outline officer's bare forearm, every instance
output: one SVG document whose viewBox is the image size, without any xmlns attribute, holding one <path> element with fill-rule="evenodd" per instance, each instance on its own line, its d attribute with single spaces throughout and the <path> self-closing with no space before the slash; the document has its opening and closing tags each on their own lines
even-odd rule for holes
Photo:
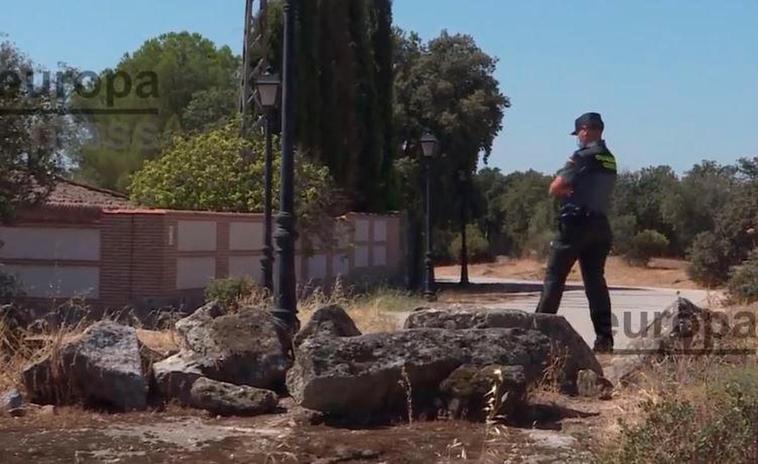
<svg viewBox="0 0 758 464">
<path fill-rule="evenodd" d="M 564 179 L 560 176 L 557 176 L 552 182 L 549 188 L 549 194 L 555 197 L 564 198 L 571 195 L 573 190 L 571 184 Z"/>
</svg>

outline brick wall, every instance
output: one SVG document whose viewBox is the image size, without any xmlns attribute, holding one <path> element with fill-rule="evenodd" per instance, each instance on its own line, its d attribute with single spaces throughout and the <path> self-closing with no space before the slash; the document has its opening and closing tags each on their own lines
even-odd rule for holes
<svg viewBox="0 0 758 464">
<path fill-rule="evenodd" d="M 18 266 L 54 265 L 63 273 L 84 267 L 97 270 L 98 290 L 87 298 L 91 304 L 105 308 L 120 308 L 126 305 L 145 307 L 182 304 L 193 305 L 200 301 L 207 282 L 215 278 L 249 276 L 259 283 L 262 278 L 260 262 L 263 244 L 263 216 L 258 214 L 247 214 L 153 210 L 104 210 L 85 208 L 63 210 L 59 208 L 42 214 L 38 211 L 24 217 L 13 228 L 43 228 L 54 235 L 67 228 L 97 230 L 99 254 L 89 261 L 50 259 L 0 258 L 1 263 Z M 339 276 L 348 280 L 382 279 L 389 280 L 400 275 L 403 262 L 400 218 L 396 215 L 378 215 L 351 213 L 337 220 L 335 229 L 336 247 L 319 246 L 317 238 L 310 240 L 309 253 L 305 253 L 305 240 L 298 240 L 296 264 L 297 282 L 301 285 L 321 285 L 330 283 Z M 21 247 L 20 243 L 7 243 L 5 247 Z"/>
</svg>

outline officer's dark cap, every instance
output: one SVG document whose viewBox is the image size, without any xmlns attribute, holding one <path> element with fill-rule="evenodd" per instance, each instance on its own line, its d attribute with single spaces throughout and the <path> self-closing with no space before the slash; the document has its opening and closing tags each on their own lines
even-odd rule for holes
<svg viewBox="0 0 758 464">
<path fill-rule="evenodd" d="M 604 123 L 600 114 L 595 112 L 589 112 L 582 115 L 575 120 L 575 130 L 569 135 L 577 135 L 578 131 L 583 127 L 596 128 L 602 130 L 604 129 Z"/>
</svg>

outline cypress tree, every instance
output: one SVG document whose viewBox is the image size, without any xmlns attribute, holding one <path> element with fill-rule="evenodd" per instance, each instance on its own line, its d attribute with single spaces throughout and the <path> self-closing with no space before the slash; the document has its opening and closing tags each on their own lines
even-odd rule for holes
<svg viewBox="0 0 758 464">
<path fill-rule="evenodd" d="M 298 17 L 298 89 L 297 137 L 301 152 L 328 167 L 338 187 L 349 200 L 351 208 L 363 211 L 381 212 L 394 205 L 390 199 L 392 164 L 392 91 L 393 87 L 392 50 L 393 46 L 391 0 L 302 0 Z M 270 63 L 275 70 L 281 69 L 281 18 L 281 2 L 270 2 L 269 30 L 266 39 Z"/>
</svg>

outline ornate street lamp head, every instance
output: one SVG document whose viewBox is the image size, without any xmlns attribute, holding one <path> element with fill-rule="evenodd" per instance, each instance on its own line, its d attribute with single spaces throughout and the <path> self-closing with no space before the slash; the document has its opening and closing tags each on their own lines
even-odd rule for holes
<svg viewBox="0 0 758 464">
<path fill-rule="evenodd" d="M 421 138 L 420 142 L 422 147 L 423 155 L 428 158 L 435 156 L 436 148 L 438 143 L 438 139 L 432 134 L 427 130 Z"/>
<path fill-rule="evenodd" d="M 272 109 L 276 107 L 279 93 L 279 89 L 281 85 L 281 81 L 279 75 L 267 71 L 256 80 L 256 87 L 259 101 L 263 109 L 268 110 Z"/>
</svg>

